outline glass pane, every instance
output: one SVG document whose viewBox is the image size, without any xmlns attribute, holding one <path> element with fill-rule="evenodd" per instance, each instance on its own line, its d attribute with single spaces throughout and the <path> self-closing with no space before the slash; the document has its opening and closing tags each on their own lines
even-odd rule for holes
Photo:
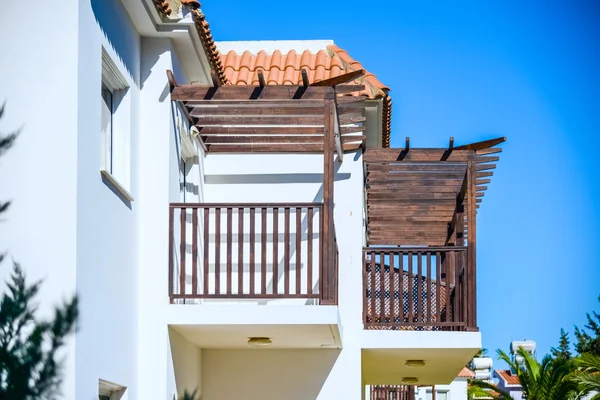
<svg viewBox="0 0 600 400">
<path fill-rule="evenodd" d="M 112 134 L 113 106 L 113 94 L 103 83 L 101 94 L 102 98 L 101 111 L 101 129 L 103 142 L 103 168 L 112 173 Z"/>
</svg>

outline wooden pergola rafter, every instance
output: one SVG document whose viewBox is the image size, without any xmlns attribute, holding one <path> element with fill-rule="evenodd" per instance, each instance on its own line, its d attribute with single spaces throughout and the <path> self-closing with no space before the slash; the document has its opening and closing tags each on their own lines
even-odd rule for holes
<svg viewBox="0 0 600 400">
<path fill-rule="evenodd" d="M 220 86 L 216 83 L 212 86 L 202 85 L 178 85 L 171 71 L 167 71 L 171 89 L 171 100 L 180 104 L 190 123 L 198 129 L 200 140 L 208 153 L 225 152 L 233 153 L 254 152 L 289 153 L 322 153 L 325 149 L 325 135 L 331 106 L 333 114 L 332 125 L 334 148 L 341 162 L 345 151 L 356 150 L 364 146 L 365 137 L 364 115 L 365 97 L 353 95 L 364 89 L 363 85 L 346 84 L 364 74 L 364 69 L 314 83 L 308 83 L 308 75 L 304 73 L 303 85 L 266 85 L 264 77 L 259 71 L 259 86 L 228 85 Z"/>
<path fill-rule="evenodd" d="M 393 149 L 370 149 L 366 151 L 364 158 L 366 169 L 367 223 L 368 241 L 370 245 L 416 245 L 435 246 L 453 244 L 462 244 L 468 239 L 469 231 L 475 229 L 474 224 L 469 224 L 470 219 L 475 220 L 475 216 L 491 178 L 501 149 L 492 147 L 505 141 L 505 137 L 461 146 L 454 146 L 454 138 L 450 138 L 448 148 L 411 148 L 407 137 L 405 147 Z"/>
</svg>

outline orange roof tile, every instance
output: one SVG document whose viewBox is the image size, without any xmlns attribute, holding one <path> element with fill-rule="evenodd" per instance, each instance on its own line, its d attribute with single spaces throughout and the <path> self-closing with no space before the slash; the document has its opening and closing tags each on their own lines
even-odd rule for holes
<svg viewBox="0 0 600 400">
<path fill-rule="evenodd" d="M 332 44 L 314 54 L 307 49 L 299 55 L 294 49 L 284 54 L 277 50 L 270 54 L 263 50 L 255 54 L 247 50 L 240 54 L 233 50 L 221 56 L 226 80 L 234 85 L 259 85 L 258 71 L 262 71 L 267 85 L 296 85 L 302 83 L 301 69 L 306 69 L 310 82 L 315 82 L 339 76 L 363 68 L 362 64 L 350 57 L 348 52 Z M 355 95 L 363 95 L 371 99 L 383 99 L 383 147 L 389 147 L 391 123 L 391 98 L 388 94 L 389 88 L 378 80 L 374 74 L 367 72 L 364 76 L 355 80 L 354 84 L 365 84 L 365 89 Z"/>
<path fill-rule="evenodd" d="M 518 376 L 513 374 L 510 370 L 495 370 L 496 374 L 503 380 L 504 380 L 506 384 L 513 385 L 520 385 L 520 382 Z"/>
<path fill-rule="evenodd" d="M 154 0 L 155 7 L 159 13 L 165 16 L 169 16 L 172 12 L 172 6 L 173 0 Z M 194 9 L 200 8 L 200 4 L 198 0 L 178 0 L 180 4 L 184 4 L 188 5 Z"/>
<path fill-rule="evenodd" d="M 468 368 L 469 367 L 464 367 L 460 372 L 458 375 L 458 377 L 465 378 L 475 378 L 475 372 Z"/>
</svg>

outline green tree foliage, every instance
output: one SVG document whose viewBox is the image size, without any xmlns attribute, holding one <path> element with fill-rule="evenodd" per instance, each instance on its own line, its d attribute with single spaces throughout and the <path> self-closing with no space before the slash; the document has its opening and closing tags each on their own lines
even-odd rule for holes
<svg viewBox="0 0 600 400">
<path fill-rule="evenodd" d="M 525 397 L 529 400 L 580 400 L 589 391 L 587 387 L 573 379 L 577 366 L 573 359 L 553 358 L 549 355 L 545 356 L 540 363 L 530 354 L 522 349 L 519 349 L 517 354 L 522 357 L 523 362 L 519 363 L 511 359 L 509 355 L 501 350 L 497 351 L 499 360 L 506 362 L 517 375 Z M 510 399 L 510 394 L 501 391 L 495 386 L 489 383 L 475 380 L 471 382 L 472 386 L 482 389 L 495 391 L 500 399 Z"/>
<path fill-rule="evenodd" d="M 591 391 L 599 392 L 591 400 L 600 400 L 600 356 L 589 353 L 581 355 L 576 361 L 576 363 L 579 368 L 579 373 L 575 374 L 574 380 Z"/>
<path fill-rule="evenodd" d="M 564 360 L 568 360 L 572 358 L 572 355 L 570 351 L 570 341 L 567 333 L 561 328 L 559 343 L 557 347 L 551 347 L 551 353 L 554 358 L 559 358 Z"/>
<path fill-rule="evenodd" d="M 12 274 L 6 284 L 6 291 L 0 296 L 0 399 L 31 400 L 49 400 L 57 398 L 62 378 L 61 367 L 61 350 L 64 346 L 67 336 L 74 332 L 78 313 L 78 303 L 76 295 L 55 308 L 51 319 L 43 320 L 36 317 L 37 306 L 35 298 L 39 291 L 41 282 L 27 283 L 26 277 L 20 265 L 14 261 Z M 0 156 L 13 145 L 19 133 L 15 132 L 7 135 L 0 134 Z M 11 202 L 2 202 L 0 206 L 0 213 L 6 212 Z M 4 112 L 4 105 L 0 109 L 0 118 Z M 4 258 L 0 254 L 0 262 Z"/>
<path fill-rule="evenodd" d="M 575 336 L 577 340 L 575 344 L 575 348 L 579 354 L 590 353 L 600 357 L 600 316 L 597 312 L 593 311 L 592 314 L 586 313 L 588 323 L 586 324 L 584 329 L 579 329 L 576 325 L 575 330 Z M 598 299 L 600 302 L 600 297 Z"/>
</svg>

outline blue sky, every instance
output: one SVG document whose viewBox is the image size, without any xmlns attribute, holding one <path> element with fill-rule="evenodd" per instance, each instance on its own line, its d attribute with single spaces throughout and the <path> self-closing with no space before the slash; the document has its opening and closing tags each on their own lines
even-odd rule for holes
<svg viewBox="0 0 600 400">
<path fill-rule="evenodd" d="M 600 160 L 600 2 L 594 0 L 473 2 L 437 1 L 370 1 L 290 2 L 279 0 L 254 1 L 203 1 L 203 8 L 216 40 L 332 39 L 392 89 L 393 107 L 392 147 L 402 147 L 405 136 L 411 136 L 411 147 L 446 146 L 451 135 L 457 145 L 499 136 L 508 137 L 478 217 L 478 320 L 486 349 L 507 348 L 510 341 L 527 338 L 537 340 L 540 355 L 556 344 L 561 326 L 573 333 L 573 324 L 584 325 L 586 312 L 600 309 L 597 299 L 600 294 L 600 210 L 600 181 L 596 160 Z"/>
</svg>

